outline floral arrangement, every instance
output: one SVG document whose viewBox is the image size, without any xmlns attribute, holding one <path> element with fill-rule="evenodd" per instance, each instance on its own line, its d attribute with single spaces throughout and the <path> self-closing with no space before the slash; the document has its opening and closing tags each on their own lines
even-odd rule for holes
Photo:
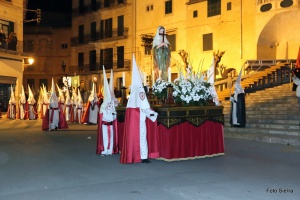
<svg viewBox="0 0 300 200">
<path fill-rule="evenodd" d="M 209 83 L 208 81 L 204 80 L 204 76 L 200 73 L 196 75 L 191 72 L 192 68 L 190 67 L 187 71 L 186 77 L 181 72 L 179 78 L 175 79 L 173 84 L 165 81 L 160 78 L 155 82 L 152 88 L 155 95 L 160 99 L 166 99 L 167 95 L 167 87 L 170 83 L 173 87 L 173 96 L 175 103 L 181 103 L 184 105 L 190 105 L 205 106 L 209 105 L 210 100 L 211 101 L 218 96 L 217 95 L 214 89 L 214 86 Z"/>
<path fill-rule="evenodd" d="M 152 90 L 157 98 L 163 100 L 167 98 L 167 85 L 171 84 L 167 82 L 160 78 L 158 78 L 155 82 L 152 87 Z"/>
<path fill-rule="evenodd" d="M 181 102 L 185 105 L 191 105 L 204 106 L 208 105 L 208 102 L 213 99 L 212 90 L 212 86 L 209 82 L 205 81 L 204 81 L 202 77 L 200 78 L 195 77 L 191 79 L 185 78 L 179 78 L 174 81 L 173 88 L 174 88 L 173 95 L 174 99 L 176 103 Z"/>
</svg>

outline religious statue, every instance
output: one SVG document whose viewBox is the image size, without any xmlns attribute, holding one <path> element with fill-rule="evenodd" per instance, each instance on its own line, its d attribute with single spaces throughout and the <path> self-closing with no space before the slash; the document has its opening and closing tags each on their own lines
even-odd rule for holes
<svg viewBox="0 0 300 200">
<path fill-rule="evenodd" d="M 167 81 L 168 77 L 168 68 L 170 67 L 171 47 L 170 43 L 169 42 L 166 37 L 165 30 L 165 28 L 161 26 L 159 26 L 156 33 L 155 38 L 154 36 L 152 46 L 153 52 L 154 64 L 154 68 L 156 76 L 157 78 L 157 74 L 161 75 L 161 77 L 159 76 L 161 78 L 165 81 Z"/>
</svg>

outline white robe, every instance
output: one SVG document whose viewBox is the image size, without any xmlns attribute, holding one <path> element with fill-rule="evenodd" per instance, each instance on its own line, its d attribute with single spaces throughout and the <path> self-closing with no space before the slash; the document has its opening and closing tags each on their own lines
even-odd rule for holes
<svg viewBox="0 0 300 200">
<path fill-rule="evenodd" d="M 49 116 L 49 120 L 50 122 L 50 118 L 52 114 L 52 112 L 54 112 L 53 116 L 53 120 L 51 124 L 51 121 L 49 125 L 50 126 L 50 130 L 52 130 L 58 128 L 59 118 L 59 110 L 58 103 L 54 102 L 55 103 L 50 103 L 50 108 L 56 108 L 54 109 L 50 109 Z"/>
<path fill-rule="evenodd" d="M 153 111 L 150 109 L 140 109 L 140 149 L 141 159 L 147 159 L 148 157 L 148 151 L 147 136 L 146 119 L 147 116 L 151 121 L 155 121 L 157 117 L 157 113 Z M 150 115 L 153 114 L 153 116 Z"/>
<path fill-rule="evenodd" d="M 103 141 L 104 151 L 101 152 L 102 155 L 111 155 L 113 153 L 114 139 L 114 134 L 113 125 L 102 125 L 102 129 Z M 107 122 L 112 122 L 116 117 L 116 115 L 111 113 L 103 112 L 103 114 L 102 121 Z M 110 128 L 110 138 L 109 140 L 108 128 Z M 110 145 L 108 150 L 108 148 L 108 141 L 110 141 Z"/>
<path fill-rule="evenodd" d="M 97 124 L 98 115 L 99 111 L 99 107 L 96 105 L 94 106 L 94 110 L 92 110 L 92 106 L 94 103 L 94 101 L 91 101 L 90 103 L 91 105 L 89 109 L 89 123 L 96 124 Z"/>
</svg>

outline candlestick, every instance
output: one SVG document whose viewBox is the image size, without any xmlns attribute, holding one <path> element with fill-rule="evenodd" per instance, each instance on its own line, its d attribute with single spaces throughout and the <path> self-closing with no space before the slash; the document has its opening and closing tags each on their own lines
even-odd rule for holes
<svg viewBox="0 0 300 200">
<path fill-rule="evenodd" d="M 171 83 L 171 67 L 169 67 L 168 70 L 168 82 Z"/>
</svg>

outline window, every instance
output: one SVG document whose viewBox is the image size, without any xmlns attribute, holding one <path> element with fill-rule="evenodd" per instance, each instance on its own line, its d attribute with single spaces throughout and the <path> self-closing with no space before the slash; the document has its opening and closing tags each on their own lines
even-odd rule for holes
<svg viewBox="0 0 300 200">
<path fill-rule="evenodd" d="M 84 0 L 79 0 L 79 14 L 83 14 L 84 12 Z"/>
<path fill-rule="evenodd" d="M 96 71 L 97 70 L 96 57 L 96 50 L 91 50 L 89 54 L 90 67 L 90 71 Z"/>
<path fill-rule="evenodd" d="M 194 11 L 193 12 L 193 18 L 197 18 L 198 16 L 198 11 L 196 10 Z"/>
<path fill-rule="evenodd" d="M 92 22 L 91 25 L 91 41 L 96 41 L 97 39 L 96 24 L 96 22 Z"/>
<path fill-rule="evenodd" d="M 46 79 L 39 79 L 39 86 L 40 86 L 44 85 L 47 89 L 48 87 L 48 80 Z M 32 88 L 31 87 L 31 89 L 32 89 Z"/>
<path fill-rule="evenodd" d="M 171 51 L 176 51 L 176 34 L 171 34 L 173 35 L 168 35 L 167 38 L 171 46 Z"/>
<path fill-rule="evenodd" d="M 227 11 L 231 10 L 231 2 L 228 2 L 227 5 Z"/>
<path fill-rule="evenodd" d="M 119 36 L 123 36 L 124 34 L 124 15 L 120 15 L 122 16 L 118 16 L 118 26 L 117 35 Z"/>
<path fill-rule="evenodd" d="M 80 52 L 82 53 L 78 53 L 78 68 L 79 72 L 84 72 L 84 53 Z"/>
<path fill-rule="evenodd" d="M 172 0 L 169 0 L 165 1 L 165 14 L 169 14 L 172 13 Z"/>
<path fill-rule="evenodd" d="M 113 48 L 109 48 L 105 49 L 101 49 L 100 52 L 100 66 L 103 66 L 104 64 L 105 69 L 112 69 L 113 67 Z"/>
<path fill-rule="evenodd" d="M 209 17 L 219 15 L 221 14 L 221 0 L 208 0 L 207 3 L 207 16 Z"/>
<path fill-rule="evenodd" d="M 153 9 L 153 5 L 150 5 L 146 6 L 146 11 L 149 12 L 147 11 L 152 11 Z"/>
<path fill-rule="evenodd" d="M 36 88 L 35 87 L 35 79 L 27 79 L 27 83 L 30 87 L 32 89 Z"/>
<path fill-rule="evenodd" d="M 211 33 L 207 34 L 203 34 L 203 51 L 206 51 L 213 50 L 213 34 Z"/>
<path fill-rule="evenodd" d="M 96 0 L 91 0 L 91 11 L 96 11 L 97 9 L 97 4 Z"/>
<path fill-rule="evenodd" d="M 104 0 L 104 7 L 109 7 L 110 5 L 110 0 Z"/>
<path fill-rule="evenodd" d="M 111 38 L 112 36 L 112 18 L 108 18 L 110 19 L 102 20 L 100 22 L 100 39 Z"/>
<path fill-rule="evenodd" d="M 79 27 L 78 42 L 80 43 L 84 43 L 84 25 L 80 25 Z"/>
<path fill-rule="evenodd" d="M 124 68 L 124 46 L 120 46 L 118 47 L 117 48 L 117 68 Z"/>
<path fill-rule="evenodd" d="M 61 49 L 67 49 L 68 48 L 68 44 L 67 43 L 63 43 L 62 45 L 61 43 Z"/>
<path fill-rule="evenodd" d="M 26 40 L 28 41 L 24 41 L 24 52 L 33 52 L 34 51 L 33 40 Z"/>
</svg>

